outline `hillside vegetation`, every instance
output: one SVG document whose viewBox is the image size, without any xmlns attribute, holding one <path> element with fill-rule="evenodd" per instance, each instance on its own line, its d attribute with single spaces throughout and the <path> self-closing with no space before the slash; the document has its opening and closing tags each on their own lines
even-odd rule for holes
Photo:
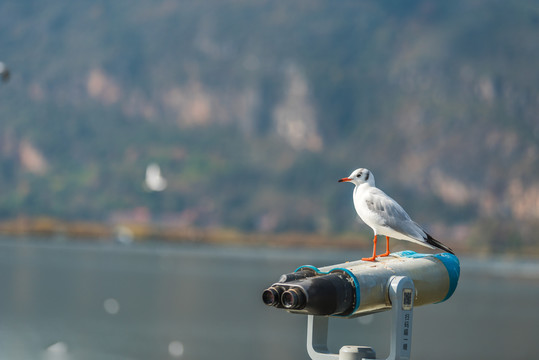
<svg viewBox="0 0 539 360">
<path fill-rule="evenodd" d="M 373 170 L 378 186 L 401 203 L 415 220 L 425 225 L 437 238 L 457 248 L 473 246 L 499 251 L 534 245 L 539 222 L 539 5 L 536 1 L 513 2 L 477 0 L 435 1 L 222 1 L 218 0 L 192 1 L 7 1 L 0 2 L 0 59 L 11 68 L 11 81 L 0 86 L 0 219 L 47 216 L 68 220 L 85 219 L 108 222 L 133 221 L 187 227 L 237 229 L 250 232 L 300 232 L 326 234 L 362 233 L 370 236 L 370 229 L 358 223 L 352 204 L 352 187 L 335 182 L 359 166 Z M 169 186 L 162 192 L 149 192 L 143 185 L 146 168 L 149 163 L 158 163 Z"/>
</svg>

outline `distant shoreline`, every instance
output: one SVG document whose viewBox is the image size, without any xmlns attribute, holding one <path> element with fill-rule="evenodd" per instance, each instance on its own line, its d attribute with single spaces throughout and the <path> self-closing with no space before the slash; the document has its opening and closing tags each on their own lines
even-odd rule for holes
<svg viewBox="0 0 539 360">
<path fill-rule="evenodd" d="M 304 233 L 300 232 L 270 233 L 249 233 L 234 229 L 220 228 L 198 228 L 156 224 L 152 223 L 109 223 L 77 220 L 69 221 L 46 217 L 20 217 L 12 219 L 0 221 L 0 235 L 19 237 L 47 237 L 74 240 L 87 240 L 112 241 L 123 243 L 159 241 L 173 243 L 192 243 L 226 245 L 279 247 L 286 248 L 339 249 L 361 250 L 368 252 L 372 250 L 372 239 L 362 234 L 353 233 L 335 234 Z M 539 247 L 523 247 L 517 250 L 509 250 L 497 254 L 506 255 L 539 258 Z M 391 245 L 391 252 L 410 249 L 419 252 L 432 252 L 426 248 L 407 242 L 392 240 Z M 452 246 L 458 255 L 489 255 L 497 253 L 488 249 L 467 247 L 463 248 Z"/>
<path fill-rule="evenodd" d="M 370 249 L 371 244 L 370 240 L 354 234 L 342 235 L 328 235 L 304 233 L 247 233 L 232 229 L 217 228 L 205 229 L 145 223 L 120 223 L 114 224 L 89 221 L 67 221 L 46 217 L 21 217 L 15 219 L 0 221 L 0 235 L 39 237 L 45 236 L 52 237 L 61 237 L 71 239 L 96 239 L 126 242 L 140 242 L 154 240 L 177 243 L 187 242 L 193 243 L 248 245 L 258 245 L 282 247 L 335 248 L 348 249 Z"/>
</svg>

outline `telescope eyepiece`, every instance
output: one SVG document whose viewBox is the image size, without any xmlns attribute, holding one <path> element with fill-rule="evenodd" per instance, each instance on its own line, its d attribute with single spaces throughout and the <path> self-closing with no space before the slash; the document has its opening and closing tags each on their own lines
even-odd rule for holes
<svg viewBox="0 0 539 360">
<path fill-rule="evenodd" d="M 276 306 L 280 304 L 280 298 L 283 291 L 283 289 L 279 287 L 279 288 L 275 287 L 271 287 L 263 291 L 262 298 L 262 299 L 265 305 L 272 306 Z"/>
<path fill-rule="evenodd" d="M 304 292 L 299 288 L 292 288 L 282 293 L 281 299 L 283 306 L 287 309 L 292 309 L 299 310 L 304 308 L 306 304 L 306 298 Z"/>
<path fill-rule="evenodd" d="M 276 283 L 262 292 L 262 299 L 265 305 L 288 310 L 294 312 L 305 312 L 316 315 L 346 314 L 352 312 L 355 300 L 355 289 L 345 274 L 338 273 L 319 275 L 313 276 L 311 271 L 300 274 L 301 278 L 289 282 L 281 283 Z"/>
</svg>

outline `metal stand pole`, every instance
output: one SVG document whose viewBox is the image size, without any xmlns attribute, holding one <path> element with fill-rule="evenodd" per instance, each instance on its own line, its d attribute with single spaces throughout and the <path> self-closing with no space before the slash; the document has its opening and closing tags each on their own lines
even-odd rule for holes
<svg viewBox="0 0 539 360">
<path fill-rule="evenodd" d="M 413 312 L 413 304 L 415 288 L 413 282 L 410 278 L 402 276 L 394 276 L 390 278 L 388 288 L 390 300 L 392 304 L 392 324 L 390 348 L 390 352 L 389 356 L 386 360 L 410 360 Z M 340 349 L 339 354 L 330 353 L 327 346 L 328 325 L 329 317 L 308 315 L 307 349 L 308 353 L 312 360 L 352 360 L 373 359 L 377 358 L 375 352 L 371 347 L 365 346 L 344 346 Z"/>
</svg>

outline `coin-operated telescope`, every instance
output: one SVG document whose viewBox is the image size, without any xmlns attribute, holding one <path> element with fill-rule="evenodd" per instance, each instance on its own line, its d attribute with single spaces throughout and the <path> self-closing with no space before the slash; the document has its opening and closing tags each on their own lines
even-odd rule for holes
<svg viewBox="0 0 539 360">
<path fill-rule="evenodd" d="M 262 298 L 266 305 L 296 313 L 308 315 L 308 330 L 307 347 L 310 357 L 314 360 L 345 360 L 376 359 L 373 348 L 362 346 L 343 346 L 338 354 L 330 354 L 327 347 L 328 316 L 352 318 L 387 310 L 391 310 L 393 314 L 389 360 L 410 358 L 412 328 L 412 307 L 442 302 L 450 298 L 457 286 L 460 273 L 459 259 L 454 255 L 446 253 L 438 254 L 419 254 L 412 251 L 403 251 L 379 258 L 375 263 L 361 260 L 318 268 L 310 265 L 300 266 L 295 272 L 282 275 L 279 281 L 263 291 Z"/>
</svg>

